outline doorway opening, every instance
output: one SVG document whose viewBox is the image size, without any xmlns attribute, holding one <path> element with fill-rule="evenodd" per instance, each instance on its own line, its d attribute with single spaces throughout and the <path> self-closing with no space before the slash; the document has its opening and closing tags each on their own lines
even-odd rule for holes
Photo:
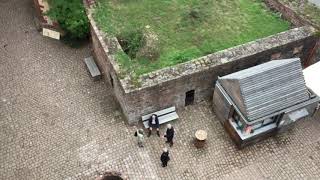
<svg viewBox="0 0 320 180">
<path fill-rule="evenodd" d="M 104 174 L 100 176 L 101 177 L 96 180 L 126 180 L 127 178 L 122 177 L 121 173 L 115 172 L 105 172 Z"/>
<path fill-rule="evenodd" d="M 195 102 L 194 101 L 195 90 L 191 90 L 186 92 L 185 101 L 185 106 L 191 105 Z"/>
<path fill-rule="evenodd" d="M 101 180 L 124 180 L 122 178 L 118 176 L 110 175 L 111 176 L 106 176 Z"/>
<path fill-rule="evenodd" d="M 114 87 L 114 84 L 113 79 L 111 75 L 112 74 L 109 74 L 110 82 L 111 86 Z"/>
</svg>

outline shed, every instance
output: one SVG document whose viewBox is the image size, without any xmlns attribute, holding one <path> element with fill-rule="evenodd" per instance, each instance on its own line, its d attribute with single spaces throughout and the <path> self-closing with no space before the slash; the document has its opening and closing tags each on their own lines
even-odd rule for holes
<svg viewBox="0 0 320 180">
<path fill-rule="evenodd" d="M 284 131 L 290 127 L 297 120 L 302 119 L 313 114 L 317 105 L 320 100 L 306 85 L 299 57 L 290 59 L 275 60 L 224 76 L 217 79 L 213 100 L 213 107 L 219 119 L 231 136 L 239 146 L 245 145 L 277 132 Z"/>
<path fill-rule="evenodd" d="M 272 61 L 247 69 L 235 73 L 219 78 L 219 81 L 222 86 L 230 96 L 245 117 L 250 121 L 252 121 L 265 116 L 281 110 L 309 99 L 308 92 L 305 83 L 302 71 L 302 67 L 298 58 L 293 59 L 277 60 Z"/>
</svg>

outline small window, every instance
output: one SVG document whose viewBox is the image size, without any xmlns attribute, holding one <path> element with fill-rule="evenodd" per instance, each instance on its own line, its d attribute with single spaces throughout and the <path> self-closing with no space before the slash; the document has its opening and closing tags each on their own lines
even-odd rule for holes
<svg viewBox="0 0 320 180">
<path fill-rule="evenodd" d="M 275 116 L 274 116 L 270 118 L 274 121 L 272 122 L 271 123 L 276 122 L 280 122 L 283 117 L 284 113 L 280 113 L 282 114 L 279 114 Z M 270 124 L 270 123 L 269 123 L 269 124 Z"/>
<path fill-rule="evenodd" d="M 235 121 L 236 122 L 240 121 L 240 117 L 237 112 L 234 111 L 233 116 L 232 116 Z"/>
<path fill-rule="evenodd" d="M 263 126 L 270 124 L 276 121 L 274 119 L 273 117 L 271 118 L 269 118 L 263 121 Z"/>
<path fill-rule="evenodd" d="M 195 102 L 194 101 L 195 90 L 191 90 L 187 92 L 186 91 L 185 102 L 185 106 L 191 105 Z"/>
<path fill-rule="evenodd" d="M 259 123 L 256 123 L 252 125 L 252 129 L 254 130 L 258 129 L 262 127 L 262 123 L 261 122 L 257 122 Z"/>
<path fill-rule="evenodd" d="M 230 119 L 233 115 L 235 111 L 234 107 L 235 106 L 231 105 L 229 110 L 228 119 Z"/>
<path fill-rule="evenodd" d="M 242 131 L 244 127 L 244 124 L 240 121 L 240 117 L 238 113 L 235 111 L 234 112 L 232 116 L 233 121 L 237 124 L 237 129 L 241 130 Z"/>
</svg>

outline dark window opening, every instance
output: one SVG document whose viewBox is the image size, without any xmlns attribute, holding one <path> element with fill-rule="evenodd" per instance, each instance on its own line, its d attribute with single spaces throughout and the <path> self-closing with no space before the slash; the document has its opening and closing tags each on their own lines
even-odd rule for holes
<svg viewBox="0 0 320 180">
<path fill-rule="evenodd" d="M 111 86 L 114 87 L 114 84 L 113 79 L 111 75 L 112 74 L 109 74 L 110 82 Z"/>
<path fill-rule="evenodd" d="M 271 118 L 275 121 L 273 122 L 276 122 L 278 126 L 281 121 L 284 115 L 284 113 L 280 113 L 282 114 L 277 115 Z"/>
<path fill-rule="evenodd" d="M 191 105 L 195 102 L 194 101 L 195 90 L 191 90 L 187 92 L 186 93 L 185 102 L 185 106 Z"/>
<path fill-rule="evenodd" d="M 235 121 L 236 122 L 240 121 L 240 117 L 236 111 L 233 111 L 233 113 L 232 117 Z"/>
<path fill-rule="evenodd" d="M 233 111 L 233 113 L 232 117 L 233 121 L 237 124 L 237 129 L 242 131 L 244 127 L 244 124 L 241 122 L 239 114 L 235 111 Z"/>
<path fill-rule="evenodd" d="M 270 117 L 272 118 L 269 118 L 265 120 L 262 122 L 262 126 L 266 126 L 275 122 L 275 118 L 274 117 Z"/>
<path fill-rule="evenodd" d="M 235 112 L 234 106 L 232 105 L 231 105 L 229 111 L 228 118 L 229 120 L 232 116 L 232 119 Z"/>
<path fill-rule="evenodd" d="M 269 125 L 280 121 L 282 119 L 283 115 L 283 113 L 278 115 L 277 115 L 267 119 L 259 123 L 254 124 L 252 127 L 253 130 L 256 130 Z"/>
</svg>

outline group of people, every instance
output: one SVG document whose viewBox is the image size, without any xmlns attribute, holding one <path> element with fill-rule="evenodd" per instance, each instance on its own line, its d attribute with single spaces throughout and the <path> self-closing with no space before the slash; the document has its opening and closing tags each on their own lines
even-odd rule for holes
<svg viewBox="0 0 320 180">
<path fill-rule="evenodd" d="M 148 135 L 146 136 L 150 137 L 152 135 L 152 131 L 155 129 L 156 130 L 156 134 L 160 137 L 160 126 L 159 122 L 158 117 L 156 114 L 152 114 L 148 121 L 149 128 L 148 129 Z M 173 145 L 173 139 L 175 132 L 173 127 L 171 124 L 167 124 L 167 127 L 163 137 L 166 138 L 166 143 L 170 143 L 169 144 L 171 148 Z M 170 160 L 168 148 L 164 148 L 162 153 L 160 159 L 162 163 L 162 167 L 166 167 L 169 160 Z M 144 130 L 142 129 L 137 129 L 134 135 L 137 137 L 139 147 L 144 147 Z"/>
</svg>

